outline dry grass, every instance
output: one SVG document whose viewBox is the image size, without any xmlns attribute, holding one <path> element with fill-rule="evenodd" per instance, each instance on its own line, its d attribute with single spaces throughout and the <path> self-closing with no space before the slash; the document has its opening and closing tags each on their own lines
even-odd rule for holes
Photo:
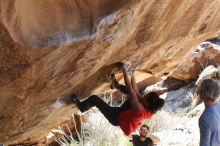
<svg viewBox="0 0 220 146">
<path fill-rule="evenodd" d="M 77 135 L 77 138 L 74 138 L 69 129 L 70 135 L 66 134 L 63 130 L 58 128 L 63 135 L 61 138 L 57 139 L 57 142 L 62 146 L 125 146 L 129 144 L 128 140 L 124 136 L 122 131 L 118 128 L 111 125 L 99 111 L 95 110 L 90 113 L 90 117 L 88 121 L 83 123 L 82 126 L 81 133 L 78 132 L 80 131 L 76 131 Z M 73 119 L 73 123 L 75 124 L 75 122 Z"/>
<path fill-rule="evenodd" d="M 200 98 L 199 97 L 199 96 L 195 90 L 191 90 L 189 91 L 188 92 L 188 96 L 191 101 L 191 111 L 193 109 L 202 102 Z"/>
<path fill-rule="evenodd" d="M 161 112 L 157 112 L 156 115 L 154 115 L 152 119 L 145 121 L 144 124 L 147 124 L 149 126 L 152 133 L 162 131 L 168 130 L 172 129 L 175 125 L 179 124 L 181 120 L 183 120 L 181 116 L 177 114 L 170 113 L 165 111 L 159 111 Z"/>
<path fill-rule="evenodd" d="M 81 134 L 80 132 L 76 130 L 75 132 L 78 136 L 74 138 L 69 130 L 70 135 L 66 134 L 61 128 L 58 128 L 63 135 L 61 138 L 57 139 L 57 142 L 62 146 L 130 146 L 132 145 L 124 135 L 122 131 L 117 127 L 111 125 L 107 120 L 97 108 L 93 108 L 87 112 L 85 114 L 89 114 L 89 118 L 87 122 L 82 122 L 81 120 L 82 125 L 81 130 Z M 112 95 L 110 94 L 105 94 L 105 96 L 103 97 L 105 101 L 111 105 L 113 105 Z M 76 123 L 72 117 L 75 126 L 76 128 Z"/>
</svg>

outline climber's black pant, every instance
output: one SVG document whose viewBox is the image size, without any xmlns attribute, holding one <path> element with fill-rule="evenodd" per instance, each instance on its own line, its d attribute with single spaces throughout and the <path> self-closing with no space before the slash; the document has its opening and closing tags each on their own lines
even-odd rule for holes
<svg viewBox="0 0 220 146">
<path fill-rule="evenodd" d="M 79 108 L 81 112 L 84 112 L 88 110 L 92 107 L 97 107 L 108 120 L 112 125 L 117 126 L 118 126 L 118 117 L 120 113 L 126 110 L 131 108 L 131 107 L 130 103 L 128 99 L 119 107 L 113 107 L 109 105 L 101 99 L 96 95 L 92 95 L 85 100 L 79 103 L 78 104 Z M 115 83 L 116 89 L 117 89 L 121 92 L 125 94 L 128 94 L 126 86 L 119 84 L 115 79 Z"/>
<path fill-rule="evenodd" d="M 97 107 L 108 120 L 112 125 L 117 126 L 119 125 L 118 121 L 118 117 L 120 113 L 130 108 L 131 108 L 129 100 L 127 100 L 119 107 L 113 107 L 109 105 L 101 99 L 96 95 L 93 95 L 87 98 L 87 99 L 83 101 L 78 103 L 78 106 L 81 112 L 84 112 L 88 110 L 92 107 Z"/>
</svg>

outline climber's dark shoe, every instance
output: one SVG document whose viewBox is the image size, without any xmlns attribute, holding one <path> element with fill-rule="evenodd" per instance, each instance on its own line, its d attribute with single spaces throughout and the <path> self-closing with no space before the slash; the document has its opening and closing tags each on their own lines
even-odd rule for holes
<svg viewBox="0 0 220 146">
<path fill-rule="evenodd" d="M 77 105 L 80 103 L 79 97 L 75 94 L 71 94 L 72 102 Z"/>
<path fill-rule="evenodd" d="M 111 89 L 115 89 L 116 87 L 115 83 L 116 81 L 115 74 L 111 74 L 111 82 L 110 87 Z"/>
</svg>

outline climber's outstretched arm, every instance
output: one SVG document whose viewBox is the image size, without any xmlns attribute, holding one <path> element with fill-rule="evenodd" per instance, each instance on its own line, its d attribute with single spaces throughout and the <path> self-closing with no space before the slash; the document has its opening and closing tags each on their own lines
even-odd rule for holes
<svg viewBox="0 0 220 146">
<path fill-rule="evenodd" d="M 124 64 L 121 68 L 123 73 L 124 79 L 124 81 L 129 95 L 130 95 L 129 99 L 130 97 L 130 102 L 132 106 L 135 110 L 140 110 L 142 107 L 142 105 L 140 101 L 139 100 L 137 95 L 132 87 L 131 82 L 129 79 L 127 72 L 127 69 L 125 65 Z"/>
<path fill-rule="evenodd" d="M 131 69 L 130 73 L 131 79 L 131 83 L 132 87 L 139 98 L 140 96 L 141 98 L 141 95 L 138 88 L 135 77 L 135 74 L 136 70 L 135 69 Z"/>
</svg>

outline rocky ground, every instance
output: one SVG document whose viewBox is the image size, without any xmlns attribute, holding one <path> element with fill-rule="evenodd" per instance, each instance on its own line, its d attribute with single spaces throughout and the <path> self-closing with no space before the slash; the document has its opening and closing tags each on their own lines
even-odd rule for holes
<svg viewBox="0 0 220 146">
<path fill-rule="evenodd" d="M 204 104 L 200 103 L 202 104 L 197 105 L 194 109 L 190 110 L 191 106 L 191 104 L 185 107 L 187 110 L 186 109 L 182 110 L 183 107 L 179 105 L 186 105 L 183 101 L 176 99 L 178 100 L 173 100 L 172 106 L 179 107 L 178 111 L 174 111 L 174 113 L 170 113 L 172 111 L 173 107 L 166 107 L 167 109 L 171 115 L 166 114 L 160 116 L 164 117 L 164 120 L 161 117 L 161 121 L 157 122 L 157 124 L 161 124 L 162 127 L 159 131 L 155 132 L 155 135 L 159 136 L 161 140 L 158 146 L 198 146 L 199 142 L 199 134 L 198 119 L 204 109 Z M 176 91 L 176 95 L 172 95 L 178 98 L 179 97 L 178 92 L 182 92 L 180 91 Z M 189 89 L 186 93 L 186 95 L 182 95 L 187 97 L 190 91 Z M 164 116 L 169 116 L 167 117 Z"/>
</svg>

